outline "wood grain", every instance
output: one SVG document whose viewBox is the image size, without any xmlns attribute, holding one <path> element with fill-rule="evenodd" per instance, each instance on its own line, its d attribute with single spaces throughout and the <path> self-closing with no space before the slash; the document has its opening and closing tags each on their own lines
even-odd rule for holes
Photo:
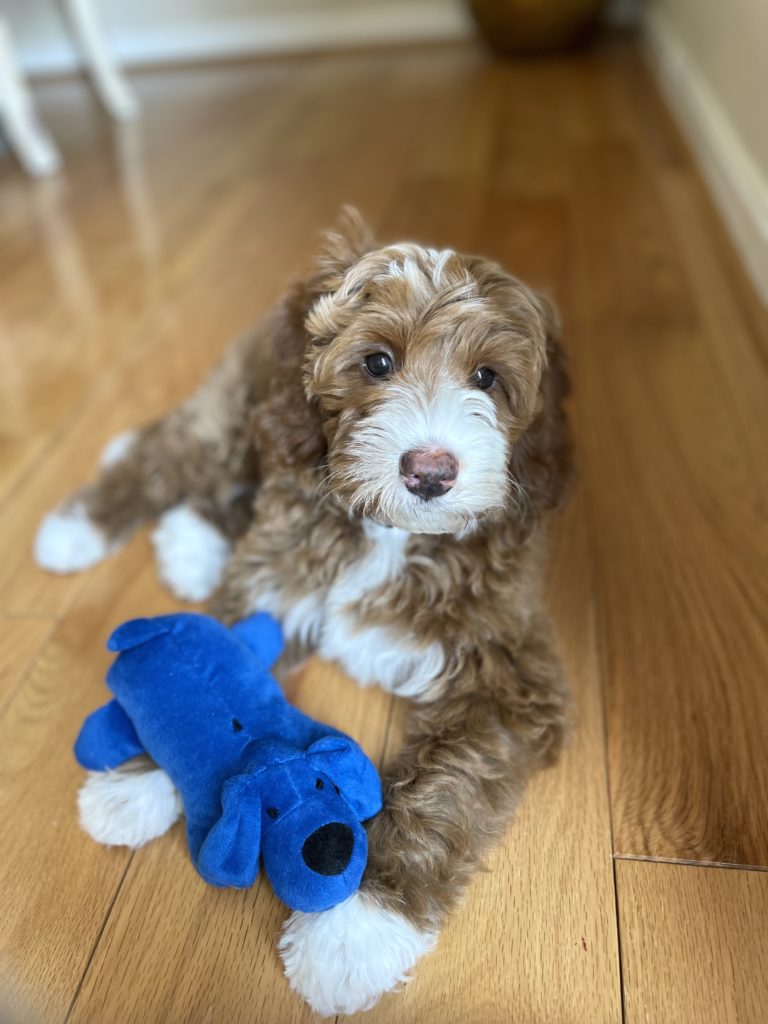
<svg viewBox="0 0 768 1024">
<path fill-rule="evenodd" d="M 55 627 L 55 621 L 44 619 L 20 619 L 0 619 L 0 711 L 12 698 L 17 688 L 38 652 Z"/>
<path fill-rule="evenodd" d="M 96 847 L 77 828 L 73 802 L 80 777 L 69 750 L 82 717 L 103 698 L 104 637 L 120 619 L 174 607 L 157 583 L 146 535 L 89 575 L 58 578 L 39 572 L 29 556 L 38 517 L 87 476 L 110 435 L 163 412 L 198 382 L 232 337 L 263 312 L 310 254 L 315 235 L 347 200 L 359 204 L 381 234 L 485 252 L 554 297 L 562 311 L 575 382 L 573 408 L 582 478 L 573 506 L 554 526 L 550 597 L 577 700 L 574 739 L 561 765 L 536 780 L 508 837 L 408 989 L 386 998 L 360 1021 L 567 1023 L 621 1020 L 610 814 L 617 853 L 765 866 L 768 855 L 768 693 L 762 680 L 766 656 L 766 470 L 768 319 L 752 295 L 686 151 L 632 46 L 620 44 L 555 61 L 499 64 L 472 46 L 265 62 L 136 76 L 148 115 L 139 129 L 112 134 L 78 81 L 40 87 L 41 108 L 66 153 L 67 181 L 30 186 L 7 161 L 0 164 L 0 848 L 0 992 L 21 1019 L 88 1024 L 312 1020 L 281 975 L 274 945 L 285 912 L 261 883 L 245 894 L 204 887 L 189 865 L 180 828 L 136 854 Z M 618 861 L 627 1020 L 765 1020 L 765 874 Z M 403 710 L 378 690 L 360 691 L 332 668 L 313 660 L 291 684 L 291 695 L 308 711 L 353 732 L 376 758 L 396 749 Z"/>
<path fill-rule="evenodd" d="M 605 135 L 573 144 L 573 227 L 574 321 L 571 340 L 581 434 L 581 457 L 589 500 L 605 687 L 615 852 L 752 865 L 768 865 L 768 762 L 763 755 L 768 728 L 768 689 L 763 685 L 768 654 L 768 529 L 765 512 L 765 448 L 768 377 L 721 271 L 700 207 L 699 186 L 684 149 L 658 160 L 628 97 L 614 83 L 612 68 L 599 65 L 589 72 L 586 108 L 605 123 Z M 658 131 L 673 134 L 663 108 L 651 108 Z M 639 72 L 630 64 L 629 81 Z"/>
<path fill-rule="evenodd" d="M 98 847 L 77 828 L 75 794 L 82 775 L 70 751 L 83 717 L 105 698 L 103 679 L 109 660 L 104 644 L 109 631 L 126 617 L 169 610 L 171 600 L 159 592 L 144 552 L 138 549 L 124 555 L 106 571 L 94 573 L 68 616 L 41 651 L 0 717 L 0 813 L 4 826 L 0 833 L 0 967 L 11 1006 L 34 1014 L 33 1019 L 60 1020 L 66 1015 L 130 857 L 128 851 Z"/>
<path fill-rule="evenodd" d="M 763 1024 L 768 1014 L 768 873 L 618 860 L 617 873 L 626 1017 L 628 1024 Z"/>
</svg>

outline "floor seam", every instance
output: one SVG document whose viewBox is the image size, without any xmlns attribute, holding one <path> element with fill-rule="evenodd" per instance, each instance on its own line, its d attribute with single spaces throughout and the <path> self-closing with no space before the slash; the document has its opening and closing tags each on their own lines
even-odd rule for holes
<svg viewBox="0 0 768 1024">
<path fill-rule="evenodd" d="M 123 886 L 134 857 L 133 850 L 128 859 L 124 870 L 107 909 L 85 964 L 66 1014 L 63 1019 L 63 1024 L 67 1024 L 73 1012 L 90 969 L 92 962 Z"/>
<path fill-rule="evenodd" d="M 605 657 L 604 646 L 598 620 L 598 591 L 595 566 L 594 545 L 594 536 L 591 527 L 589 494 L 586 482 L 582 479 L 584 510 L 584 528 L 592 610 L 592 639 L 595 651 L 602 735 L 605 788 L 608 813 L 609 831 L 615 919 L 616 923 L 617 960 L 621 1017 L 622 1022 L 626 1022 L 626 1007 L 618 883 L 614 850 L 614 822 L 610 778 L 610 767 L 608 753 L 608 729 L 606 703 L 605 675 Z"/>
<path fill-rule="evenodd" d="M 711 861 L 643 855 L 621 854 L 614 853 L 613 857 L 614 861 L 629 861 L 683 866 L 683 867 L 706 868 L 741 871 L 748 871 L 760 873 L 768 873 L 768 865 L 757 865 L 716 861 Z"/>
</svg>

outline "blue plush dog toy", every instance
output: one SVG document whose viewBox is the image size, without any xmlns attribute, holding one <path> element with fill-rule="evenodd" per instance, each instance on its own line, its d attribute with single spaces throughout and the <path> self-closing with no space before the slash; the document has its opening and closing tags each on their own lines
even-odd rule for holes
<svg viewBox="0 0 768 1024">
<path fill-rule="evenodd" d="M 279 625 L 267 615 L 256 615 L 229 629 L 205 615 L 177 614 L 126 622 L 109 637 L 108 649 L 119 653 L 106 678 L 115 699 L 86 718 L 74 748 L 79 763 L 88 770 L 107 771 L 146 751 L 167 772 L 181 793 L 186 815 L 189 847 L 193 862 L 204 880 L 218 886 L 250 887 L 258 874 L 260 855 L 276 895 L 294 910 L 321 911 L 338 904 L 358 888 L 367 860 L 367 838 L 362 823 L 381 809 L 381 788 L 376 769 L 357 744 L 348 737 L 313 720 L 288 704 L 269 670 L 283 650 Z"/>
</svg>

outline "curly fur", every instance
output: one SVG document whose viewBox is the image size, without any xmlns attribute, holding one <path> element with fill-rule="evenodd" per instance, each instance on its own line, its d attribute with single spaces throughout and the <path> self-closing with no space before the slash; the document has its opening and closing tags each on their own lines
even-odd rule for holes
<svg viewBox="0 0 768 1024">
<path fill-rule="evenodd" d="M 417 660 L 423 671 L 410 694 L 417 700 L 401 753 L 385 772 L 385 809 L 370 825 L 370 861 L 363 883 L 367 929 L 379 907 L 382 944 L 411 933 L 386 924 L 400 919 L 426 937 L 437 932 L 491 845 L 504 833 L 531 772 L 556 758 L 567 722 L 567 687 L 539 601 L 543 514 L 562 498 L 570 472 L 570 440 L 563 406 L 568 384 L 554 316 L 547 302 L 489 261 L 407 243 L 378 248 L 357 215 L 349 211 L 340 230 L 328 235 L 311 274 L 293 287 L 265 325 L 242 341 L 186 404 L 136 435 L 129 447 L 74 499 L 110 545 L 182 501 L 238 541 L 212 606 L 228 622 L 263 607 L 280 615 L 291 632 L 354 671 L 365 651 L 364 683 L 374 678 L 398 692 Z M 455 487 L 434 502 L 423 502 L 402 487 L 397 463 L 407 444 L 453 446 L 460 465 Z M 367 990 L 356 1003 L 351 973 L 338 980 L 338 992 L 311 990 L 326 951 L 314 940 L 324 929 L 297 923 L 285 945 L 295 953 L 297 930 L 308 965 L 290 968 L 299 991 L 319 1006 L 367 1006 L 378 993 Z M 384 350 L 394 362 L 392 379 L 374 381 L 364 370 L 365 355 Z M 472 388 L 472 376 L 480 365 L 492 368 L 497 380 L 487 392 Z M 398 952 L 392 977 L 403 977 L 409 965 Z M 401 531 L 403 542 L 387 543 L 386 526 Z M 345 657 L 344 635 L 359 657 Z"/>
</svg>

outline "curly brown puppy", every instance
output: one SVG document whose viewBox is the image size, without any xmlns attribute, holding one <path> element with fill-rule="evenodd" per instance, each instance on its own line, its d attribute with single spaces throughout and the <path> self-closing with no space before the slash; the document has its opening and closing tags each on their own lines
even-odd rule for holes
<svg viewBox="0 0 768 1024">
<path fill-rule="evenodd" d="M 329 236 L 311 277 L 295 286 L 262 329 L 239 343 L 193 398 L 162 421 L 112 444 L 100 476 L 44 522 L 37 540 L 38 559 L 55 572 L 83 568 L 101 559 L 141 523 L 159 516 L 155 544 L 163 577 L 180 595 L 199 599 L 220 582 L 212 610 L 229 622 L 261 609 L 279 616 L 288 637 L 310 645 L 365 685 L 376 683 L 415 702 L 404 748 L 385 774 L 385 808 L 370 824 L 370 860 L 361 891 L 329 912 L 291 915 L 279 945 L 290 982 L 320 1013 L 351 1012 L 371 1005 L 426 952 L 491 845 L 503 834 L 531 772 L 557 757 L 568 710 L 566 685 L 540 605 L 542 514 L 558 502 L 568 475 L 571 447 L 562 405 L 567 384 L 551 310 L 541 298 L 487 260 L 405 244 L 377 247 L 355 214 L 349 212 L 342 230 Z M 81 793 L 82 823 L 100 841 L 139 845 L 170 827 L 180 810 L 169 780 L 157 769 L 91 779 Z M 274 363 L 268 395 L 263 355 L 268 341 Z"/>
</svg>

